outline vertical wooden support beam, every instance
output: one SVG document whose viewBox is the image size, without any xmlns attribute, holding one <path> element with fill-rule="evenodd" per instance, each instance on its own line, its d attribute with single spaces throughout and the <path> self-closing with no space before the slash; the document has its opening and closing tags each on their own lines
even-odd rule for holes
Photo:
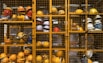
<svg viewBox="0 0 103 63">
<path fill-rule="evenodd" d="M 65 59 L 66 63 L 68 63 L 68 17 L 67 14 L 68 16 L 67 8 L 68 10 L 67 2 L 68 4 L 67 0 L 65 0 Z"/>
<path fill-rule="evenodd" d="M 36 63 L 36 45 L 35 47 L 36 41 L 36 0 L 32 0 L 32 49 L 33 59 L 33 63 Z"/>
<path fill-rule="evenodd" d="M 49 0 L 50 4 L 49 3 L 50 7 L 49 5 L 50 9 L 49 7 L 50 13 L 50 19 L 49 17 L 50 21 L 50 34 L 49 32 L 50 38 L 49 36 L 50 43 L 50 47 L 49 51 L 50 57 L 50 63 L 52 63 L 51 60 L 52 62 L 51 58 L 52 60 L 52 15 L 51 14 L 52 10 L 51 12 L 52 6 L 52 2 L 53 4 L 52 0 Z"/>
</svg>

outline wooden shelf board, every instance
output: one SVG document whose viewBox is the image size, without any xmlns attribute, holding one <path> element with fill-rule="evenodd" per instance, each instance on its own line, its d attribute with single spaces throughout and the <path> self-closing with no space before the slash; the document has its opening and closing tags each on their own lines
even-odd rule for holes
<svg viewBox="0 0 103 63">
<path fill-rule="evenodd" d="M 36 17 L 49 17 L 51 15 L 36 15 Z"/>
<path fill-rule="evenodd" d="M 0 21 L 0 23 L 32 23 L 32 21 Z"/>
<path fill-rule="evenodd" d="M 71 48 L 68 50 L 73 51 L 85 51 L 85 49 L 73 49 Z"/>
<path fill-rule="evenodd" d="M 49 34 L 51 32 L 36 32 L 36 34 Z M 52 32 L 52 34 L 65 34 L 67 32 Z"/>
<path fill-rule="evenodd" d="M 32 44 L 6 44 L 3 46 L 32 46 Z"/>
<path fill-rule="evenodd" d="M 66 50 L 66 48 L 52 48 L 52 50 Z"/>
<path fill-rule="evenodd" d="M 103 13 L 101 13 L 91 14 L 87 12 L 84 12 L 80 14 L 78 14 L 74 12 L 70 12 L 67 14 L 76 15 L 86 15 L 84 14 L 91 15 L 99 15 L 97 14 L 102 15 L 103 15 Z"/>
<path fill-rule="evenodd" d="M 67 32 L 52 32 L 52 34 L 65 34 Z"/>
<path fill-rule="evenodd" d="M 65 17 L 67 15 L 51 15 L 54 17 Z"/>
<path fill-rule="evenodd" d="M 85 33 L 85 31 L 69 31 L 69 33 Z"/>
<path fill-rule="evenodd" d="M 103 52 L 103 49 L 93 49 L 94 52 Z"/>
<path fill-rule="evenodd" d="M 85 12 L 80 14 L 78 14 L 74 12 L 70 12 L 67 14 L 79 15 L 85 15 L 86 13 Z"/>
<path fill-rule="evenodd" d="M 36 50 L 51 50 L 48 48 L 41 48 L 43 49 L 39 48 L 36 48 Z"/>
<path fill-rule="evenodd" d="M 51 16 L 56 17 L 65 17 L 67 15 L 36 15 L 36 17 L 47 17 Z"/>
<path fill-rule="evenodd" d="M 36 32 L 36 34 L 49 34 L 51 32 Z"/>
<path fill-rule="evenodd" d="M 88 13 L 86 14 L 91 15 L 103 15 L 103 13 L 92 14 Z"/>
<path fill-rule="evenodd" d="M 90 31 L 87 33 L 103 33 L 103 31 Z"/>
<path fill-rule="evenodd" d="M 3 47 L 5 45 L 0 45 L 0 47 Z"/>
</svg>

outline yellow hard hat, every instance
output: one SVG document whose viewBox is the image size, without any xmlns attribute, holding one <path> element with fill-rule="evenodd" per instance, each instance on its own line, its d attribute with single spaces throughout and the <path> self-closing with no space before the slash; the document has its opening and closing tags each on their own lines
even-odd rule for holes
<svg viewBox="0 0 103 63">
<path fill-rule="evenodd" d="M 3 9 L 11 10 L 11 11 L 13 10 L 9 7 L 7 7 Z"/>
<path fill-rule="evenodd" d="M 29 55 L 28 55 L 27 59 L 28 61 L 32 61 L 33 60 L 33 56 L 31 54 Z"/>
<path fill-rule="evenodd" d="M 27 6 L 26 8 L 26 12 L 27 11 L 33 8 L 31 6 Z"/>
<path fill-rule="evenodd" d="M 78 14 L 84 13 L 83 12 L 83 10 L 81 9 L 77 9 L 74 11 Z"/>
<path fill-rule="evenodd" d="M 23 6 L 19 6 L 17 9 L 18 12 L 25 11 L 24 7 Z"/>
<path fill-rule="evenodd" d="M 0 58 L 3 58 L 7 56 L 6 53 L 1 53 L 0 56 Z"/>
<path fill-rule="evenodd" d="M 11 56 L 10 54 L 9 60 L 13 60 L 12 61 L 16 60 L 16 54 L 12 54 Z"/>
<path fill-rule="evenodd" d="M 99 11 L 95 8 L 91 8 L 89 12 L 91 14 L 97 14 L 98 12 Z"/>
<path fill-rule="evenodd" d="M 19 52 L 17 56 L 17 58 L 23 58 L 24 56 L 24 52 Z"/>
<path fill-rule="evenodd" d="M 59 10 L 55 7 L 52 7 L 52 11 L 53 13 L 57 13 L 58 11 Z"/>
<path fill-rule="evenodd" d="M 43 11 L 39 10 L 37 11 L 37 15 L 43 15 L 44 14 Z"/>
</svg>

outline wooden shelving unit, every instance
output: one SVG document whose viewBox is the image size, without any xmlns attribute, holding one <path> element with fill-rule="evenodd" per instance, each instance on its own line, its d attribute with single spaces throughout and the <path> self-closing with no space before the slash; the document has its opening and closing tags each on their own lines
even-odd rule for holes
<svg viewBox="0 0 103 63">
<path fill-rule="evenodd" d="M 85 55 L 84 51 L 85 52 L 89 50 L 93 50 L 93 57 L 91 58 L 93 62 L 94 61 L 99 61 L 97 62 L 102 63 L 103 61 L 101 61 L 103 58 L 103 57 L 97 57 L 102 59 L 97 59 L 96 54 L 98 55 L 98 56 L 103 53 L 102 51 L 103 51 L 101 48 L 102 48 L 102 38 L 103 34 L 102 31 L 98 31 L 94 30 L 92 31 L 88 31 L 88 18 L 91 18 L 93 21 L 93 25 L 95 29 L 95 17 L 96 15 L 100 15 L 102 18 L 103 16 L 102 12 L 103 13 L 101 10 L 103 6 L 99 6 L 99 4 L 103 1 L 101 1 L 97 3 L 96 2 L 98 1 L 94 0 L 96 1 L 90 0 L 77 0 L 79 1 L 72 0 L 68 0 L 68 24 L 69 22 L 68 27 L 68 34 L 69 38 L 68 42 L 69 46 L 68 45 L 68 50 L 70 53 L 67 54 L 70 54 L 68 58 L 68 62 L 71 63 L 75 63 L 71 60 L 77 60 L 75 59 L 71 59 L 71 53 L 71 52 L 75 51 L 74 53 L 77 54 L 75 53 L 79 53 L 76 55 L 78 55 L 80 56 L 76 56 L 79 57 L 76 59 L 84 57 L 83 56 L 84 53 Z M 84 28 L 83 31 L 79 31 L 75 30 L 74 32 L 71 28 L 72 28 L 71 24 L 72 26 L 73 22 L 76 23 L 78 24 L 76 25 L 82 26 L 83 29 Z M 93 8 L 94 8 L 98 10 L 98 13 L 90 14 L 90 9 Z M 78 9 L 78 8 L 83 10 L 83 13 L 78 14 L 77 12 L 76 14 L 76 9 Z M 79 55 L 80 52 L 80 50 L 83 54 L 81 55 Z M 101 21 L 103 25 L 103 20 L 101 20 Z M 71 38 L 73 38 L 73 34 L 74 36 L 74 40 Z M 84 27 L 81 25 L 83 24 L 84 26 Z M 79 59 L 79 60 L 80 61 L 82 59 Z M 76 38 L 77 35 L 77 40 Z M 72 20 L 72 24 L 71 22 Z M 77 63 L 79 63 L 78 61 Z M 103 28 L 102 29 L 103 31 Z M 74 41 L 74 44 L 73 42 Z M 84 24 L 83 23 L 84 22 Z"/>
<path fill-rule="evenodd" d="M 47 54 L 50 55 L 49 58 L 49 63 L 54 63 L 52 60 L 53 57 L 51 56 L 53 55 L 57 53 L 57 52 L 54 51 L 59 51 L 60 50 L 64 52 L 66 52 L 62 54 L 66 54 L 62 57 L 66 59 L 64 60 L 67 60 L 67 56 L 66 58 L 67 52 L 67 42 L 66 38 L 67 32 L 67 24 L 66 25 L 67 22 L 67 0 L 60 0 L 62 1 L 56 0 L 47 0 L 49 1 L 45 0 L 41 0 L 43 1 L 38 0 L 34 0 L 36 3 L 36 11 L 41 10 L 43 10 L 48 9 L 48 13 L 47 14 L 39 15 L 36 14 L 36 18 L 42 18 L 44 21 L 46 16 L 47 18 L 47 22 L 48 20 L 50 24 L 49 25 L 49 31 L 47 32 L 43 32 L 43 30 L 41 31 L 36 30 L 36 45 L 38 41 L 44 42 L 42 41 L 48 41 L 49 42 L 49 46 L 50 47 L 46 48 L 41 47 L 41 48 L 36 47 L 36 52 L 43 51 L 44 51 L 44 53 L 43 52 L 41 53 L 36 53 L 36 57 L 39 55 L 43 56 L 41 55 L 43 54 Z M 52 14 L 52 7 L 54 6 L 59 6 L 60 5 L 65 6 L 62 8 L 64 9 L 60 8 L 57 7 L 57 8 L 59 12 L 59 9 L 66 11 L 65 12 L 65 14 L 63 15 L 59 15 L 55 13 L 55 14 L 56 15 Z M 60 37 L 62 44 L 60 47 L 56 46 L 53 46 L 57 43 L 55 43 L 57 39 L 59 40 L 58 36 L 59 37 Z M 52 29 L 56 26 L 60 26 L 59 27 L 61 26 L 61 28 L 62 26 L 61 31 L 58 31 L 56 32 Z M 45 8 L 43 9 L 39 8 L 42 7 L 41 6 Z M 41 38 L 38 36 L 43 36 Z M 45 52 L 46 51 L 48 50 L 48 52 L 46 53 Z M 38 63 L 36 60 L 35 63 Z M 53 20 L 55 21 L 57 22 L 53 22 Z M 38 23 L 38 21 L 35 22 Z M 61 23 L 62 25 L 63 26 L 60 25 Z M 58 41 L 57 45 L 59 43 Z M 44 38 L 46 39 L 41 39 Z M 66 23 L 64 23 L 65 21 Z M 36 25 L 37 27 L 37 24 Z"/>
<path fill-rule="evenodd" d="M 103 4 L 103 1 L 101 0 L 100 1 L 96 0 L 24 0 L 26 1 L 20 0 L 12 0 L 8 1 L 9 3 L 5 0 L 4 1 L 2 0 L 1 2 L 6 4 L 11 7 L 14 8 L 14 12 L 16 15 L 16 10 L 15 10 L 17 6 L 23 6 L 25 7 L 29 5 L 32 6 L 32 19 L 30 20 L 22 21 L 10 20 L 6 20 L 0 21 L 0 34 L 1 32 L 0 38 L 1 42 L 0 49 L 0 54 L 4 52 L 4 53 L 8 53 L 9 46 L 10 47 L 14 47 L 14 46 L 23 48 L 24 47 L 31 47 L 32 52 L 30 53 L 34 56 L 33 57 L 32 63 L 45 63 L 45 59 L 47 62 L 48 63 L 75 63 L 72 61 L 77 61 L 77 63 L 83 63 L 82 61 L 83 57 L 88 50 L 93 50 L 94 55 L 93 56 L 91 59 L 93 60 L 91 61 L 99 61 L 99 63 L 103 63 L 103 42 L 103 29 L 102 27 L 102 31 L 96 31 L 94 28 L 94 31 L 89 31 L 88 28 L 88 18 L 91 18 L 93 21 L 93 27 L 95 23 L 95 17 L 96 15 L 100 15 L 102 18 L 101 22 L 103 23 L 103 9 L 102 11 L 103 6 L 99 4 Z M 24 32 L 28 33 L 31 32 L 32 34 L 32 43 L 30 44 L 25 43 L 21 44 L 20 43 L 14 44 L 16 43 L 8 44 L 4 44 L 4 27 L 5 29 L 4 25 L 6 26 L 7 30 L 6 30 L 8 39 L 12 34 L 10 33 L 14 33 L 14 35 L 19 32 L 21 31 Z M 90 9 L 94 7 L 98 10 L 98 13 L 94 14 L 90 14 Z M 83 10 L 83 12 L 81 13 L 76 13 L 76 10 L 79 8 Z M 42 58 L 41 61 L 36 59 L 39 55 Z M 59 56 L 56 54 L 60 51 L 62 51 L 63 52 L 59 54 Z M 46 60 L 45 57 L 42 55 L 46 55 L 47 56 Z M 0 10 L 4 10 L 1 8 L 0 6 Z M 40 11 L 40 14 L 38 14 L 38 11 Z M 61 14 L 59 14 L 63 12 L 65 13 Z M 52 8 L 55 7 L 55 9 Z M 59 11 L 62 10 L 62 12 Z M 55 59 L 57 58 L 59 58 L 59 59 Z M 56 60 L 58 61 L 56 62 L 55 62 Z M 54 12 L 52 11 L 55 10 Z M 12 37 L 15 38 L 14 36 Z M 54 58 L 55 60 L 53 61 Z M 103 28 L 103 24 L 102 26 Z M 1 43 L 2 41 L 3 43 Z M 15 7 L 12 7 L 13 6 Z M 2 49 L 4 50 L 1 50 Z M 99 58 L 101 59 L 98 59 Z M 62 59 L 64 60 L 61 60 Z"/>
</svg>

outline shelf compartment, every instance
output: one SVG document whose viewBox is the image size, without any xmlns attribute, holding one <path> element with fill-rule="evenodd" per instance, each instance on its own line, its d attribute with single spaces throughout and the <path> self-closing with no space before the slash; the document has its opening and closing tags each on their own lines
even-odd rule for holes
<svg viewBox="0 0 103 63">
<path fill-rule="evenodd" d="M 28 48 L 30 50 L 30 54 L 32 54 L 32 46 L 7 46 L 7 53 L 10 54 L 18 54 L 19 52 L 23 52 L 24 50 Z"/>
<path fill-rule="evenodd" d="M 37 17 L 36 20 L 36 32 L 50 32 L 50 21 L 49 17 Z"/>
<path fill-rule="evenodd" d="M 62 1 L 58 0 L 52 0 L 52 8 L 51 9 L 52 15 L 65 15 L 66 14 L 66 10 L 65 9 L 66 6 L 65 3 L 66 5 L 65 1 L 67 0 L 60 0 Z M 55 9 L 57 10 L 54 10 Z"/>
<path fill-rule="evenodd" d="M 48 61 L 48 63 L 50 62 L 50 55 L 48 50 L 37 50 L 36 53 L 36 63 L 40 63 L 43 62 Z M 40 61 L 39 59 L 40 57 Z"/>
<path fill-rule="evenodd" d="M 0 53 L 4 53 L 4 47 L 2 46 L 0 46 Z"/>
<path fill-rule="evenodd" d="M 86 10 L 86 4 L 85 0 L 79 0 L 77 1 L 73 0 L 68 1 L 71 3 L 69 3 L 69 7 L 68 11 L 70 12 L 74 12 L 78 9 L 82 9 L 84 11 L 82 12 L 86 12 L 85 8 Z"/>
<path fill-rule="evenodd" d="M 87 29 L 89 34 L 89 32 L 92 33 L 102 33 L 103 29 L 102 23 L 103 25 L 103 20 L 102 19 L 103 15 L 98 15 L 100 14 L 96 15 L 88 15 L 87 20 Z M 90 26 L 90 21 L 93 28 L 89 30 L 89 26 L 90 28 L 89 24 Z"/>
<path fill-rule="evenodd" d="M 76 31 L 81 32 L 85 31 L 85 24 L 86 22 L 85 17 L 86 19 L 85 15 L 70 15 L 70 19 L 69 24 L 70 22 L 69 28 L 70 26 L 69 30 L 72 31 Z"/>
<path fill-rule="evenodd" d="M 99 61 L 97 62 L 102 63 L 103 61 L 103 52 L 101 51 L 99 52 L 93 52 L 93 56 L 91 58 L 92 61 Z"/>
<path fill-rule="evenodd" d="M 2 36 L 2 40 L 1 43 L 8 44 L 15 44 L 13 43 L 20 44 L 28 44 L 26 43 L 31 44 L 32 44 L 32 32 L 31 34 L 32 30 L 32 26 L 31 25 L 33 24 L 29 23 L 25 23 L 27 24 L 21 23 L 23 24 L 19 23 L 21 24 L 18 23 L 12 24 L 7 23 L 9 24 L 3 24 L 2 28 L 3 32 L 2 31 L 3 37 L 1 34 L 0 36 Z M 22 34 L 26 36 L 22 36 L 20 39 L 19 33 L 21 36 Z"/>
<path fill-rule="evenodd" d="M 45 48 L 43 49 L 47 48 L 45 49 L 49 48 L 50 45 L 49 34 L 36 34 L 36 48 L 38 49 L 42 49 Z"/>
<path fill-rule="evenodd" d="M 48 0 L 44 0 L 40 1 L 42 0 L 37 0 L 36 3 L 36 14 L 39 15 L 49 15 L 50 11 L 49 13 L 49 7 L 50 1 Z M 39 12 L 40 12 L 40 13 L 39 14 Z"/>
<path fill-rule="evenodd" d="M 65 41 L 65 35 L 63 34 L 53 34 L 52 37 L 52 48 L 65 48 L 65 44 L 66 46 Z"/>
<path fill-rule="evenodd" d="M 89 34 L 88 33 L 87 40 L 88 44 L 87 42 L 88 49 L 94 49 L 98 50 L 103 49 L 103 43 L 102 42 L 103 34 L 101 33 L 97 34 L 99 33 L 91 34 L 93 33 Z"/>
<path fill-rule="evenodd" d="M 69 63 L 75 63 L 75 61 L 78 63 L 85 62 L 85 60 L 83 60 L 83 55 L 86 53 L 83 51 L 72 51 L 68 52 L 69 54 L 68 53 L 69 59 Z M 81 62 L 81 60 L 82 60 L 82 61 Z"/>
<path fill-rule="evenodd" d="M 91 5 L 86 8 L 88 8 L 88 12 L 89 12 L 91 8 L 95 8 L 98 12 L 99 13 L 103 13 L 103 9 L 102 11 L 103 7 L 102 9 L 103 6 L 99 4 L 103 4 L 103 1 L 102 0 L 100 1 L 95 1 L 97 0 L 91 1 L 93 0 L 88 0 L 88 5 Z M 96 14 L 95 12 L 94 14 Z"/>
<path fill-rule="evenodd" d="M 70 33 L 69 39 L 69 43 L 70 49 L 85 49 L 85 34 L 83 33 Z"/>
<path fill-rule="evenodd" d="M 25 8 L 28 6 L 32 6 L 32 0 L 27 1 L 29 0 L 22 1 L 24 0 L 11 0 L 7 1 L 5 0 L 1 0 L 0 5 L 1 3 L 0 7 L 0 11 L 1 9 L 0 13 L 2 17 L 0 17 L 1 20 L 11 20 L 15 21 L 13 20 L 23 21 L 32 20 L 32 10 L 28 10 L 31 12 L 27 12 L 27 10 Z M 8 7 L 10 7 L 12 10 L 9 14 L 11 13 L 11 15 L 9 15 L 9 19 L 8 16 L 6 16 L 4 17 L 2 12 L 4 11 L 4 7 L 3 7 L 5 4 L 5 8 Z M 20 5 L 21 6 L 25 9 L 23 11 L 25 12 L 20 13 L 20 11 L 19 13 L 17 9 Z M 8 19 L 1 19 L 3 18 L 7 18 Z M 19 15 L 24 14 L 21 16 Z M 29 17 L 28 15 L 29 13 Z M 28 13 L 28 14 L 27 15 L 27 13 Z M 25 17 L 26 17 L 26 18 L 25 19 Z"/>
<path fill-rule="evenodd" d="M 64 62 L 66 62 L 66 51 L 64 50 L 52 50 L 52 58 L 51 56 L 52 61 L 50 62 L 55 63 L 58 58 L 58 61 L 59 63 Z M 61 61 L 61 59 L 62 59 L 62 60 Z"/>
<path fill-rule="evenodd" d="M 66 28 L 65 24 L 66 25 L 65 17 L 52 17 L 52 31 L 55 32 L 64 32 L 65 30 L 65 26 Z"/>
</svg>

